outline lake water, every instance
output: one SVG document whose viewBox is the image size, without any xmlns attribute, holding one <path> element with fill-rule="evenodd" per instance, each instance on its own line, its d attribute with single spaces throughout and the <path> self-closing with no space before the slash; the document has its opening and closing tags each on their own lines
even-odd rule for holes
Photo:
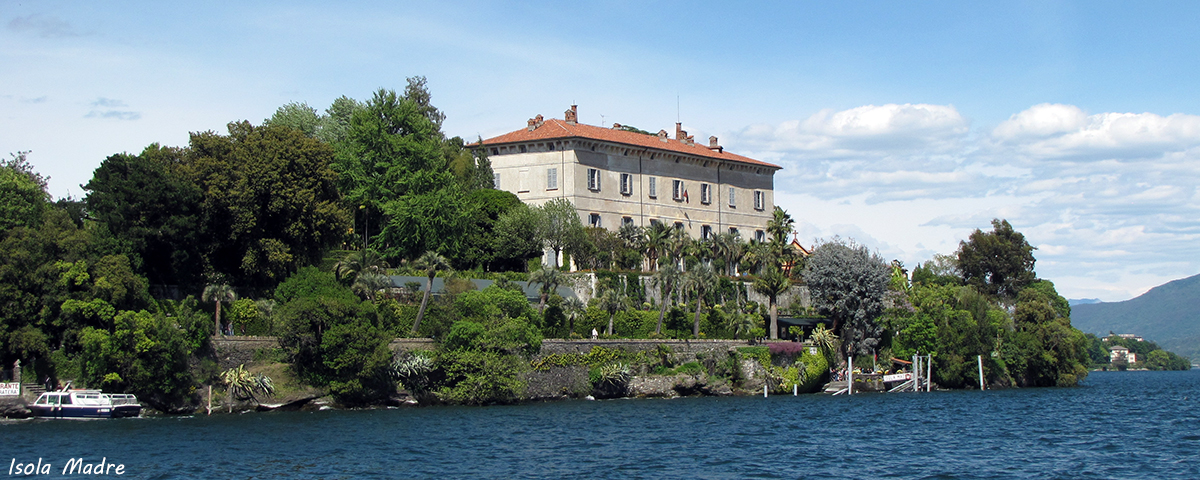
<svg viewBox="0 0 1200 480">
<path fill-rule="evenodd" d="M 686 478 L 912 478 L 917 479 L 1200 478 L 1200 371 L 1182 372 L 1096 372 L 1079 388 L 880 394 L 830 397 L 825 395 L 654 400 L 574 401 L 480 408 L 444 407 L 383 410 L 302 412 L 85 421 L 37 420 L 0 423 L 1 475 L 14 463 L 49 462 L 56 478 L 69 458 L 124 464 L 126 478 Z"/>
</svg>

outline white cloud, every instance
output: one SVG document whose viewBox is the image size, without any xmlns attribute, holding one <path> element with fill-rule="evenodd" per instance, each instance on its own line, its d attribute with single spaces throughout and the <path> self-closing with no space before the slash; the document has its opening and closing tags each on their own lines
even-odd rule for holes
<svg viewBox="0 0 1200 480">
<path fill-rule="evenodd" d="M 785 122 L 776 127 L 765 125 L 753 125 L 733 134 L 738 140 L 769 149 L 803 153 L 822 158 L 847 157 L 869 153 L 890 153 L 896 150 L 934 153 L 952 150 L 959 139 L 969 131 L 969 123 L 953 106 L 920 104 L 888 104 L 879 106 L 869 105 L 841 111 L 823 110 L 802 121 L 796 120 Z"/>
<path fill-rule="evenodd" d="M 1055 104 L 1040 104 L 1012 116 L 992 130 L 992 137 L 999 143 L 1013 146 L 1019 152 L 1037 159 L 1066 159 L 1084 157 L 1100 159 L 1111 158 L 1154 158 L 1200 146 L 1200 115 L 1174 114 L 1165 117 L 1151 113 L 1104 113 L 1088 115 L 1076 106 Z"/>
</svg>

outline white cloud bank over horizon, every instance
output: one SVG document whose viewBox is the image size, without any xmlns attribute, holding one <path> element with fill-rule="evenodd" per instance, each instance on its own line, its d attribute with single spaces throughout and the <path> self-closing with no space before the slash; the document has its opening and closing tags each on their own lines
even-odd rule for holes
<svg viewBox="0 0 1200 480">
<path fill-rule="evenodd" d="M 802 242 L 835 235 L 852 237 L 911 267 L 937 253 L 950 253 L 974 228 L 989 230 L 992 218 L 1005 218 L 1036 247 L 1038 276 L 1055 281 L 1061 293 L 1070 298 L 1100 298 L 1108 301 L 1125 300 L 1168 281 L 1196 274 L 1200 269 L 1195 250 L 1200 230 L 1200 116 L 1184 114 L 1124 113 L 1089 113 L 1073 105 L 1043 103 L 1032 106 L 989 129 L 977 129 L 951 105 L 903 104 L 870 105 L 839 111 L 823 110 L 806 118 L 773 125 L 752 125 L 728 135 L 730 149 L 783 165 L 776 179 L 777 203 L 797 217 Z"/>
</svg>

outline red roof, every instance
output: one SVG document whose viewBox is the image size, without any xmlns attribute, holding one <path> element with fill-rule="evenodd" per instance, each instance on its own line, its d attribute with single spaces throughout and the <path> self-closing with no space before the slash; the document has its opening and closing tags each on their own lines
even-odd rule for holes
<svg viewBox="0 0 1200 480">
<path fill-rule="evenodd" d="M 548 119 L 532 131 L 525 128 L 484 140 L 483 145 L 491 145 L 570 138 L 585 138 L 659 150 L 670 151 L 697 156 L 748 164 L 781 170 L 780 166 L 719 150 L 712 149 L 697 143 L 691 145 L 679 140 L 667 138 L 665 142 L 656 135 L 650 135 L 577 123 L 571 124 L 559 119 Z"/>
</svg>

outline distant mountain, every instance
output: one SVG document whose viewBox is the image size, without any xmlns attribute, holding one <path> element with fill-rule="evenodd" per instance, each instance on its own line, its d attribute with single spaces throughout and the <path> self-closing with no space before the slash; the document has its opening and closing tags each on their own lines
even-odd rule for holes
<svg viewBox="0 0 1200 480">
<path fill-rule="evenodd" d="M 1091 299 L 1068 299 L 1069 305 L 1073 307 L 1077 305 L 1094 304 L 1103 303 L 1100 299 L 1093 298 Z"/>
<path fill-rule="evenodd" d="M 1084 304 L 1072 305 L 1071 324 L 1084 332 L 1104 336 L 1110 332 L 1135 334 L 1157 343 L 1160 347 L 1195 360 L 1200 359 L 1200 275 L 1170 282 L 1152 289 L 1140 296 L 1123 302 Z"/>
</svg>

